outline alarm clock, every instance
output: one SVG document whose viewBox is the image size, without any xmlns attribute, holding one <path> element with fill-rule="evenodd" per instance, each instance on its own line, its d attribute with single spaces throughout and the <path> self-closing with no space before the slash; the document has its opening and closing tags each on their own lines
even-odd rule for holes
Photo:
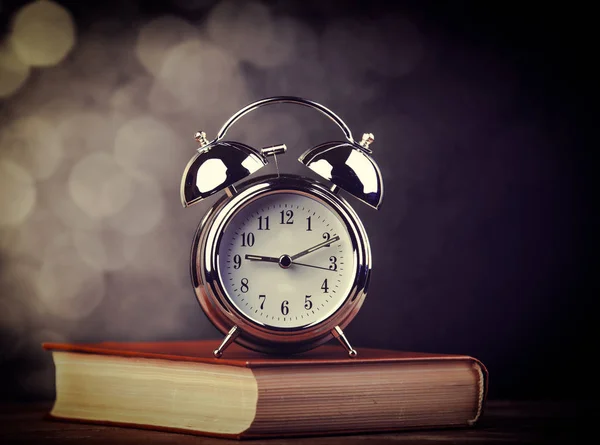
<svg viewBox="0 0 600 445">
<path fill-rule="evenodd" d="M 191 252 L 191 279 L 196 296 L 208 319 L 226 336 L 214 354 L 218 359 L 232 342 L 263 353 L 292 354 L 312 349 L 334 338 L 338 339 L 351 358 L 357 355 L 343 331 L 358 312 L 366 296 L 371 273 L 371 253 L 367 234 L 357 214 L 342 195 L 348 193 L 373 208 L 379 208 L 383 195 L 382 176 L 369 147 L 374 138 L 372 134 L 366 133 L 360 142 L 355 141 L 349 128 L 335 113 L 318 103 L 297 97 L 271 97 L 253 103 L 235 113 L 222 127 L 214 140 L 209 141 L 204 132 L 196 132 L 199 148 L 184 170 L 181 185 L 181 203 L 187 207 L 217 193 L 223 193 L 201 221 L 194 235 Z M 278 103 L 302 105 L 318 111 L 333 121 L 344 132 L 345 140 L 328 142 L 307 150 L 298 160 L 324 180 L 320 181 L 297 175 L 278 173 L 245 179 L 278 157 L 288 152 L 285 144 L 256 149 L 240 142 L 224 140 L 227 130 L 241 117 L 257 108 Z"/>
</svg>

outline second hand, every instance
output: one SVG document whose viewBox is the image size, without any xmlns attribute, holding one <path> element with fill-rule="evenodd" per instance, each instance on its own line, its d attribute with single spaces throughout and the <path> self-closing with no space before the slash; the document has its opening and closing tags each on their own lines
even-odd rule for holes
<svg viewBox="0 0 600 445">
<path fill-rule="evenodd" d="M 292 265 L 295 265 L 308 267 L 320 269 L 328 271 L 333 271 L 335 270 L 325 267 L 318 266 L 314 265 L 306 264 L 303 263 L 293 262 Z"/>
</svg>

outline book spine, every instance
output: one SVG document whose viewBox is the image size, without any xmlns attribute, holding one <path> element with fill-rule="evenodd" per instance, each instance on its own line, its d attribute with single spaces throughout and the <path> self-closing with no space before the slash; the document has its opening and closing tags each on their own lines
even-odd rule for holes
<svg viewBox="0 0 600 445">
<path fill-rule="evenodd" d="M 484 405 L 487 394 L 488 382 L 488 372 L 486 368 L 483 363 L 476 359 L 472 359 L 473 361 L 473 368 L 477 374 L 478 378 L 478 389 L 479 387 L 478 396 L 477 410 L 474 417 L 467 422 L 471 426 L 478 422 L 483 412 Z"/>
</svg>

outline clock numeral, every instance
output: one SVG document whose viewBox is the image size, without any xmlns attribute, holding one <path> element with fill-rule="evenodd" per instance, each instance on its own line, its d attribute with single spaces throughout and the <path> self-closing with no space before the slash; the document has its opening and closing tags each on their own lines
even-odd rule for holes
<svg viewBox="0 0 600 445">
<path fill-rule="evenodd" d="M 244 247 L 249 246 L 247 247 L 251 247 L 253 246 L 255 242 L 255 238 L 254 234 L 250 231 L 247 235 L 244 231 L 241 236 L 242 240 L 241 246 Z"/>
<path fill-rule="evenodd" d="M 281 308 L 281 313 L 284 315 L 288 315 L 289 311 L 289 307 L 288 306 L 289 302 L 288 300 L 284 300 L 282 303 Z"/>
<path fill-rule="evenodd" d="M 239 254 L 236 254 L 233 259 L 234 265 L 234 269 L 239 269 L 241 266 L 241 258 Z"/>
<path fill-rule="evenodd" d="M 323 288 L 323 293 L 328 293 L 328 288 L 329 290 L 328 283 L 327 279 L 325 279 L 321 287 L 322 290 Z"/>
<path fill-rule="evenodd" d="M 304 308 L 307 310 L 310 310 L 313 306 L 311 299 L 310 301 L 311 295 L 306 295 L 305 298 Z"/>
<path fill-rule="evenodd" d="M 329 269 L 335 271 L 337 270 L 337 258 L 334 256 L 330 256 L 329 261 L 330 259 L 331 264 L 329 265 Z"/>
<path fill-rule="evenodd" d="M 264 308 L 264 304 L 266 300 L 266 295 L 259 295 L 259 300 L 262 300 L 260 304 L 260 309 L 263 310 Z"/>
<path fill-rule="evenodd" d="M 306 218 L 307 220 L 307 231 L 312 231 L 311 224 L 311 219 L 312 217 L 310 216 Z"/>
<path fill-rule="evenodd" d="M 258 218 L 258 230 L 271 230 L 269 228 L 269 216 L 264 216 L 266 217 L 260 216 Z M 263 221 L 264 223 L 264 229 L 263 228 Z"/>
<path fill-rule="evenodd" d="M 281 218 L 280 220 L 280 224 L 293 224 L 293 212 L 292 210 L 282 211 L 284 210 L 280 211 Z"/>
<path fill-rule="evenodd" d="M 331 238 L 331 236 L 329 232 L 324 232 L 322 238 L 327 241 Z M 332 245 L 328 244 L 327 243 L 326 247 L 330 247 Z"/>
<path fill-rule="evenodd" d="M 244 293 L 248 292 L 249 288 L 248 283 L 249 283 L 248 278 L 242 278 L 241 281 L 241 285 L 240 290 Z"/>
</svg>

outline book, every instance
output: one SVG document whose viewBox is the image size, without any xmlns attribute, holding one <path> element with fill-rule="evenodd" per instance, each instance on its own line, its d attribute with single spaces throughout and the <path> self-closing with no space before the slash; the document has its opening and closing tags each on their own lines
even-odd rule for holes
<svg viewBox="0 0 600 445">
<path fill-rule="evenodd" d="M 288 357 L 274 357 L 253 352 L 236 345 L 229 346 L 222 358 L 216 359 L 211 353 L 219 344 L 215 341 L 165 342 L 70 344 L 46 343 L 42 346 L 52 353 L 56 372 L 56 399 L 48 417 L 54 419 L 126 426 L 234 438 L 302 436 L 391 431 L 407 429 L 466 427 L 474 425 L 482 414 L 487 388 L 486 366 L 471 356 L 406 352 L 361 348 L 357 358 L 350 358 L 340 346 L 326 345 L 305 353 Z"/>
</svg>

